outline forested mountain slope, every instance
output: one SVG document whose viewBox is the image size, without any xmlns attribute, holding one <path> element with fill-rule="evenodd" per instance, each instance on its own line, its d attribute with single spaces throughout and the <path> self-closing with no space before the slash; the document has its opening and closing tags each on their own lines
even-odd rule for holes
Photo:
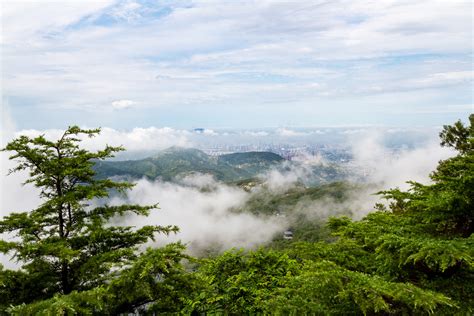
<svg viewBox="0 0 474 316">
<path fill-rule="evenodd" d="M 275 153 L 267 152 L 248 152 L 227 154 L 218 156 L 211 156 L 198 149 L 189 148 L 171 147 L 151 157 L 138 160 L 116 161 L 97 161 L 94 167 L 97 177 L 101 179 L 113 177 L 119 177 L 129 180 L 136 180 L 144 177 L 150 180 L 172 181 L 178 178 L 193 174 L 210 174 L 217 180 L 229 183 L 250 179 L 260 176 L 271 170 L 278 170 L 284 172 L 301 165 L 299 162 L 288 161 Z M 308 167 L 306 177 L 310 184 L 315 184 L 344 179 L 346 172 L 343 168 L 333 164 Z"/>
<path fill-rule="evenodd" d="M 145 177 L 151 179 L 155 179 L 159 178 L 165 181 L 169 181 L 178 176 L 184 176 L 193 173 L 211 174 L 217 179 L 223 181 L 232 181 L 251 178 L 279 164 L 285 160 L 280 156 L 276 154 L 268 152 L 255 152 L 237 153 L 216 157 L 210 156 L 197 149 L 173 147 L 159 153 L 155 156 L 139 160 L 117 161 L 101 161 L 96 163 L 95 168 L 98 178 L 105 178 L 115 176 L 123 176 L 133 179 Z"/>
</svg>

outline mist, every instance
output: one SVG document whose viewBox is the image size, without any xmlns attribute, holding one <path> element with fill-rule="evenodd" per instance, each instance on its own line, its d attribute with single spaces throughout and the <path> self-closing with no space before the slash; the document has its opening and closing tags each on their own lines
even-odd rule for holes
<svg viewBox="0 0 474 316">
<path fill-rule="evenodd" d="M 141 179 L 135 182 L 135 186 L 126 197 L 114 196 L 109 204 L 131 203 L 146 204 L 159 203 L 160 209 L 153 211 L 149 217 L 128 216 L 115 219 L 115 224 L 136 226 L 149 225 L 177 225 L 180 229 L 179 233 L 168 236 L 157 236 L 157 241 L 147 245 L 160 245 L 179 240 L 186 243 L 191 254 L 199 254 L 212 249 L 218 251 L 234 247 L 251 248 L 270 241 L 291 225 L 291 219 L 277 216 L 262 216 L 236 211 L 245 207 L 245 203 L 263 188 L 257 187 L 249 191 L 217 181 L 208 175 L 195 175 L 178 179 L 173 183 Z M 402 146 L 396 149 L 387 145 L 387 139 L 394 136 L 386 131 L 373 132 L 363 129 L 345 133 L 346 143 L 349 147 L 353 158 L 349 163 L 341 163 L 341 167 L 351 171 L 353 176 L 345 179 L 354 182 L 359 182 L 362 177 L 367 185 L 348 194 L 348 199 L 341 203 L 330 198 L 315 200 L 301 200 L 294 207 L 293 214 L 302 214 L 309 219 L 325 219 L 329 216 L 348 214 L 358 220 L 372 211 L 375 203 L 381 199 L 373 194 L 377 191 L 397 187 L 406 189 L 408 180 L 418 181 L 426 184 L 430 182 L 429 173 L 435 169 L 438 161 L 454 155 L 453 151 L 440 147 L 435 137 L 425 138 L 415 146 Z M 126 134 L 105 128 L 105 134 L 84 143 L 88 149 L 98 149 L 102 144 L 118 145 L 126 143 L 135 150 L 145 149 L 146 139 L 151 139 L 160 134 L 170 136 L 160 140 L 150 141 L 149 146 L 157 149 L 172 145 L 191 146 L 195 143 L 190 132 L 167 129 L 163 130 L 135 129 L 133 133 Z M 21 185 L 28 177 L 28 173 L 22 172 L 6 176 L 9 169 L 15 166 L 15 162 L 8 160 L 8 153 L 1 151 L 1 217 L 13 212 L 29 211 L 41 203 L 37 189 L 30 185 Z M 272 194 L 281 194 L 301 183 L 310 182 L 313 168 L 324 167 L 331 163 L 317 153 L 313 155 L 305 154 L 295 157 L 296 165 L 273 169 L 260 176 L 262 186 Z M 13 125 L 2 134 L 2 144 L 21 133 L 14 131 Z M 226 136 L 210 132 L 196 137 L 212 139 Z M 0 257 L 1 262 L 8 267 L 15 267 L 4 257 Z M 61 133 L 57 131 L 47 131 L 47 136 L 53 137 Z M 248 132 L 245 137 L 263 138 L 268 136 L 262 133 L 250 137 Z M 38 135 L 39 131 L 29 131 L 30 136 Z M 296 133 L 290 137 L 300 137 Z M 285 130 L 286 138 L 290 134 Z M 320 137 L 321 133 L 312 133 Z"/>
<path fill-rule="evenodd" d="M 348 133 L 348 142 L 352 159 L 347 163 L 341 163 L 340 167 L 345 169 L 346 175 L 344 181 L 361 184 L 347 193 L 347 199 L 341 202 L 328 197 L 316 200 L 301 199 L 294 207 L 293 213 L 305 216 L 309 219 L 326 219 L 330 216 L 347 215 L 358 221 L 374 210 L 374 204 L 379 203 L 387 205 L 388 201 L 381 199 L 377 192 L 394 188 L 406 190 L 410 187 L 409 181 L 413 181 L 428 185 L 432 182 L 429 175 L 436 169 L 439 162 L 455 155 L 455 151 L 449 148 L 441 147 L 436 137 L 430 137 L 426 138 L 415 146 L 403 146 L 395 149 L 386 145 L 393 136 L 393 130 L 364 130 Z M 324 168 L 331 163 L 318 154 L 314 155 L 307 154 L 294 157 L 298 164 L 288 165 L 284 168 L 276 168 L 261 175 L 261 179 L 270 192 L 282 194 L 289 189 L 297 185 L 314 183 L 319 179 L 314 179 L 313 168 Z"/>
<path fill-rule="evenodd" d="M 366 182 L 373 183 L 384 189 L 393 188 L 397 187 L 406 190 L 409 186 L 406 181 L 414 181 L 426 184 L 432 183 L 429 176 L 432 171 L 434 171 L 440 160 L 446 159 L 455 155 L 455 151 L 449 148 L 441 147 L 437 138 L 431 137 L 418 146 L 412 148 L 402 147 L 395 150 L 384 145 L 386 141 L 386 134 L 379 131 L 375 131 L 356 138 L 352 138 L 351 145 L 351 150 L 353 158 L 350 168 L 361 174 L 366 178 Z"/>
<path fill-rule="evenodd" d="M 115 197 L 110 204 L 134 203 L 149 205 L 159 202 L 160 209 L 153 212 L 147 217 L 131 216 L 115 220 L 119 223 L 136 226 L 151 225 L 177 225 L 180 230 L 178 234 L 156 239 L 158 245 L 168 242 L 180 240 L 186 243 L 190 252 L 196 254 L 209 249 L 222 250 L 234 247 L 252 248 L 257 245 L 271 240 L 275 234 L 285 228 L 285 224 L 282 220 L 275 217 L 256 216 L 248 213 L 240 213 L 233 211 L 244 205 L 251 193 L 247 192 L 242 189 L 217 182 L 211 177 L 207 175 L 194 175 L 182 179 L 180 183 L 173 183 L 157 181 L 152 182 L 144 179 L 137 181 L 135 186 L 129 193 L 126 199 Z"/>
<path fill-rule="evenodd" d="M 16 166 L 15 162 L 9 159 L 9 152 L 0 151 L 0 216 L 1 218 L 13 212 L 21 212 L 28 211 L 37 207 L 41 202 L 38 189 L 32 185 L 23 185 L 29 176 L 28 171 L 21 171 L 8 175 L 10 170 Z M 9 109 L 6 105 L 2 110 L 2 132 L 0 140 L 1 141 L 0 148 L 4 148 L 9 141 L 15 137 L 15 124 L 10 118 Z M 6 268 L 13 269 L 17 268 L 17 264 L 9 259 L 10 257 L 0 253 L 0 264 L 4 265 Z M 8 240 L 12 240 L 14 236 L 5 234 L 0 234 L 0 238 Z"/>
</svg>

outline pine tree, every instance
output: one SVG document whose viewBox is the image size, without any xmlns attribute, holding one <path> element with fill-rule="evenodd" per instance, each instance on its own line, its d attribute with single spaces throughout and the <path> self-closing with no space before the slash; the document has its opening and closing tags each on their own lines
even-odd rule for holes
<svg viewBox="0 0 474 316">
<path fill-rule="evenodd" d="M 124 149 L 120 147 L 107 146 L 102 150 L 93 152 L 80 148 L 81 137 L 95 137 L 101 129 L 82 129 L 74 125 L 67 129 L 59 140 L 51 141 L 42 136 L 33 138 L 22 136 L 10 142 L 3 150 L 13 152 L 10 158 L 19 164 L 10 173 L 25 170 L 29 172 L 29 179 L 25 182 L 39 187 L 42 204 L 28 212 L 10 214 L 0 221 L 0 233 L 6 233 L 15 237 L 8 240 L 0 240 L 0 251 L 10 255 L 21 264 L 21 269 L 17 271 L 0 270 L 0 305 L 6 306 L 46 299 L 58 294 L 66 295 L 74 291 L 79 292 L 89 290 L 108 283 L 119 274 L 122 268 L 130 267 L 138 258 L 137 247 L 155 237 L 157 233 L 168 233 L 178 231 L 176 226 L 146 226 L 136 229 L 128 226 L 112 225 L 109 220 L 130 213 L 147 216 L 151 210 L 157 209 L 157 205 L 108 205 L 103 203 L 111 193 L 123 193 L 132 187 L 131 183 L 113 181 L 109 179 L 98 180 L 94 176 L 93 166 L 95 161 L 113 157 L 114 153 Z"/>
<path fill-rule="evenodd" d="M 380 192 L 382 196 L 390 201 L 388 208 L 379 206 L 379 212 L 371 213 L 361 221 L 353 222 L 347 219 L 330 219 L 330 225 L 343 240 L 353 241 L 362 246 L 362 250 L 374 255 L 373 260 L 377 274 L 394 281 L 411 283 L 426 289 L 441 293 L 452 299 L 452 305 L 457 307 L 447 307 L 443 310 L 437 310 L 441 314 L 472 314 L 474 310 L 474 233 L 474 114 L 470 114 L 468 126 L 459 121 L 452 125 L 446 125 L 440 133 L 441 145 L 453 148 L 458 152 L 456 156 L 440 161 L 435 171 L 431 173 L 432 184 L 423 184 L 410 181 L 411 187 L 408 191 L 393 189 Z"/>
</svg>

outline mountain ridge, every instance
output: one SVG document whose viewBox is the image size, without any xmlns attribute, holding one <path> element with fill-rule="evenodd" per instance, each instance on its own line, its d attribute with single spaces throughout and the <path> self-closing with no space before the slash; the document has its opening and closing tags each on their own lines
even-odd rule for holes
<svg viewBox="0 0 474 316">
<path fill-rule="evenodd" d="M 159 178 L 166 181 L 170 181 L 179 176 L 196 173 L 210 174 L 218 180 L 225 181 L 233 181 L 251 178 L 281 164 L 286 159 L 274 153 L 255 151 L 249 152 L 226 154 L 218 156 L 210 156 L 201 150 L 193 148 L 174 147 L 170 147 L 150 157 L 136 160 L 112 161 L 98 161 L 94 167 L 97 178 L 106 178 L 116 176 L 120 176 L 133 179 L 145 177 L 153 180 Z"/>
</svg>

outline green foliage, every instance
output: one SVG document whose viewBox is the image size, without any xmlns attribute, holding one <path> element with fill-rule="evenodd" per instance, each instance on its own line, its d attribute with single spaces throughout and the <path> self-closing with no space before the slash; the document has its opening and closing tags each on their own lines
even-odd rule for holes
<svg viewBox="0 0 474 316">
<path fill-rule="evenodd" d="M 392 190 L 381 192 L 384 197 L 392 200 L 392 210 L 396 211 L 400 209 L 419 223 L 426 232 L 436 235 L 455 237 L 469 237 L 474 231 L 474 113 L 469 118 L 471 126 L 466 127 L 459 121 L 452 126 L 445 126 L 440 134 L 441 144 L 458 150 L 458 155 L 440 162 L 436 170 L 431 174 L 431 178 L 434 183 L 430 185 L 424 185 L 414 182 L 410 182 L 412 186 L 408 192 L 402 192 L 398 190 Z"/>
<path fill-rule="evenodd" d="M 271 248 L 278 249 L 284 248 L 291 242 L 305 241 L 316 242 L 324 240 L 331 240 L 330 233 L 326 226 L 327 217 L 331 214 L 332 216 L 345 214 L 349 216 L 351 212 L 341 207 L 346 202 L 353 196 L 368 189 L 367 185 L 348 183 L 350 182 L 331 182 L 333 183 L 323 184 L 316 187 L 307 187 L 300 185 L 295 186 L 280 192 L 270 190 L 264 186 L 254 189 L 248 200 L 244 205 L 235 211 L 240 212 L 249 212 L 259 216 L 279 216 L 284 219 L 287 224 L 286 229 L 291 229 L 294 238 L 290 241 L 281 239 L 283 232 L 275 236 L 270 246 Z M 316 206 L 321 207 L 326 205 L 327 209 L 327 214 L 321 214 L 318 209 L 313 210 Z"/>
<path fill-rule="evenodd" d="M 366 188 L 362 185 L 358 185 L 347 182 L 331 182 L 333 183 L 324 184 L 314 187 L 295 186 L 282 192 L 273 192 L 264 187 L 253 194 L 250 199 L 243 208 L 244 211 L 251 212 L 258 215 L 264 214 L 267 215 L 275 215 L 276 213 L 289 214 L 294 211 L 295 207 L 299 204 L 310 204 L 313 202 L 324 199 L 336 203 L 341 203 L 347 201 L 351 194 L 356 194 Z"/>
<path fill-rule="evenodd" d="M 54 308 L 67 310 L 70 303 L 95 288 L 111 282 L 122 270 L 137 260 L 137 246 L 155 238 L 156 233 L 168 233 L 176 231 L 176 226 L 146 226 L 136 229 L 132 227 L 111 225 L 109 219 L 129 213 L 140 215 L 146 215 L 158 206 L 125 205 L 111 206 L 99 203 L 106 198 L 112 190 L 123 192 L 133 186 L 128 183 L 120 183 L 105 179 L 99 180 L 95 178 L 92 168 L 94 161 L 106 159 L 123 148 L 109 146 L 96 152 L 89 152 L 79 147 L 81 135 L 91 137 L 99 133 L 100 129 L 84 130 L 74 126 L 67 129 L 59 140 L 51 141 L 42 136 L 34 138 L 22 136 L 7 144 L 4 150 L 14 152 L 10 157 L 19 163 L 11 172 L 23 170 L 29 171 L 30 177 L 25 183 L 31 183 L 40 189 L 40 193 L 43 203 L 37 208 L 28 212 L 10 214 L 0 221 L 0 233 L 7 233 L 16 237 L 10 241 L 0 240 L 0 251 L 12 255 L 15 260 L 22 264 L 22 269 L 18 271 L 1 270 L 0 276 L 4 283 L 1 289 L 0 305 L 6 306 L 46 299 L 53 296 Z M 74 291 L 76 294 L 64 298 L 58 294 L 68 294 Z"/>
<path fill-rule="evenodd" d="M 446 125 L 443 127 L 443 131 L 440 133 L 441 143 L 442 146 L 452 147 L 456 149 L 460 154 L 465 154 L 474 151 L 474 114 L 471 114 L 469 117 L 470 126 L 467 127 L 463 125 L 461 121 L 457 121 L 453 126 Z"/>
<path fill-rule="evenodd" d="M 263 313 L 262 305 L 274 294 L 275 289 L 279 287 L 283 277 L 295 273 L 298 269 L 298 263 L 286 255 L 272 251 L 260 249 L 254 252 L 245 253 L 236 251 L 229 251 L 213 259 L 206 260 L 200 268 L 199 275 L 205 287 L 190 301 L 188 310 L 208 313 L 231 314 Z"/>
<path fill-rule="evenodd" d="M 23 304 L 11 307 L 7 309 L 7 312 L 12 315 L 83 315 L 97 315 L 105 310 L 106 291 L 104 287 L 97 287 L 90 290 L 78 292 L 74 291 L 66 295 L 56 294 L 52 298 L 29 304 Z"/>
<path fill-rule="evenodd" d="M 134 262 L 133 266 L 122 271 L 119 277 L 110 283 L 108 292 L 113 294 L 114 299 L 110 304 L 113 314 L 132 310 L 149 312 L 172 313 L 179 311 L 183 308 L 187 299 L 196 289 L 197 285 L 195 281 L 197 277 L 185 270 L 181 263 L 184 259 L 189 260 L 193 260 L 188 256 L 183 254 L 185 247 L 181 244 L 170 244 L 161 249 L 148 249 Z"/>
<path fill-rule="evenodd" d="M 238 168 L 247 167 L 256 167 L 260 165 L 264 167 L 268 166 L 268 164 L 277 164 L 282 162 L 285 160 L 280 155 L 270 152 L 247 152 L 243 153 L 236 153 L 221 155 L 218 158 L 218 162 L 223 163 L 227 163 L 233 166 Z M 262 170 L 256 170 L 257 172 Z"/>
<path fill-rule="evenodd" d="M 184 247 L 180 244 L 172 244 L 160 249 L 148 249 L 129 267 L 122 269 L 117 277 L 102 285 L 86 291 L 73 291 L 66 295 L 57 294 L 52 298 L 28 304 L 17 305 L 8 309 L 9 313 L 15 315 L 110 315 L 131 312 L 147 314 L 156 313 L 175 313 L 181 310 L 184 306 L 186 299 L 195 288 L 194 276 L 186 272 L 180 262 L 188 257 L 182 253 Z"/>
<path fill-rule="evenodd" d="M 441 306 L 455 308 L 453 301 L 444 295 L 420 288 L 408 283 L 390 282 L 379 276 L 350 270 L 330 261 L 319 258 L 322 257 L 339 256 L 335 247 L 330 254 L 330 247 L 321 253 L 320 244 L 311 249 L 310 243 L 300 243 L 300 246 L 308 246 L 300 253 L 304 256 L 313 256 L 311 260 L 296 260 L 284 253 L 261 249 L 257 251 L 247 253 L 231 251 L 212 259 L 208 259 L 200 268 L 199 274 L 205 286 L 190 302 L 185 311 L 212 314 L 276 314 L 289 315 L 312 314 L 366 314 L 383 313 L 406 314 L 413 312 L 423 313 L 431 313 Z M 297 247 L 300 252 L 302 247 Z"/>
<path fill-rule="evenodd" d="M 470 115 L 470 127 L 465 127 L 460 121 L 451 126 L 445 126 L 441 133 L 442 145 L 452 147 L 458 151 L 458 155 L 440 162 L 437 168 L 431 175 L 433 183 L 428 185 L 412 182 L 410 190 L 406 191 L 395 189 L 380 192 L 389 202 L 388 208 L 379 205 L 379 211 L 370 214 L 361 221 L 353 222 L 347 218 L 331 219 L 328 224 L 339 238 L 336 244 L 350 240 L 366 251 L 372 253 L 376 274 L 393 281 L 408 282 L 439 292 L 453 299 L 453 303 L 459 308 L 457 312 L 471 314 L 474 310 L 473 286 L 474 280 L 473 260 L 474 256 L 473 230 L 474 208 L 474 146 L 472 146 L 474 138 L 474 115 Z M 439 311 L 453 313 L 452 309 L 443 308 Z"/>
<path fill-rule="evenodd" d="M 440 305 L 453 306 L 451 300 L 443 295 L 421 289 L 410 284 L 388 282 L 377 276 L 372 276 L 364 273 L 351 271 L 343 268 L 330 261 L 324 260 L 305 264 L 301 274 L 287 277 L 282 281 L 283 286 L 265 303 L 265 309 L 274 313 L 287 315 L 314 314 L 369 314 L 380 313 L 403 314 L 422 312 L 431 313 Z"/>
<path fill-rule="evenodd" d="M 317 262 L 321 260 L 329 260 L 349 270 L 363 271 L 366 273 L 372 273 L 376 271 L 375 259 L 376 255 L 372 252 L 368 251 L 362 247 L 360 243 L 354 240 L 344 238 L 339 240 L 336 242 L 297 242 L 293 243 L 282 251 L 290 256 L 288 257 L 301 261 L 305 260 Z"/>
</svg>

